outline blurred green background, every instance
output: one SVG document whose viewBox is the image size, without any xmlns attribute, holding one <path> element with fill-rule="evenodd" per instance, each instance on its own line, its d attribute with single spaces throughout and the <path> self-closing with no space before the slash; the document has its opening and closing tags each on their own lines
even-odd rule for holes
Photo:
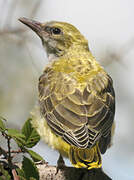
<svg viewBox="0 0 134 180">
<path fill-rule="evenodd" d="M 37 103 L 38 93 L 37 89 L 38 79 L 44 67 L 48 62 L 46 55 L 42 47 L 41 42 L 35 34 L 17 20 L 20 17 L 24 17 L 33 18 L 42 22 L 52 20 L 65 21 L 73 24 L 85 35 L 89 42 L 90 49 L 98 61 L 104 66 L 106 70 L 111 76 L 114 82 L 114 86 L 116 94 L 116 114 L 115 118 L 116 124 L 116 129 L 112 147 L 109 149 L 103 157 L 103 167 L 105 172 L 115 180 L 134 180 L 134 119 L 134 57 L 134 25 L 133 21 L 134 17 L 134 1 L 130 0 L 112 0 L 114 1 L 103 0 L 99 1 L 95 0 L 85 0 L 81 1 L 71 0 L 6 0 L 0 0 L 0 115 L 8 119 L 8 126 L 20 129 L 19 128 L 29 116 L 30 112 Z M 50 149 L 41 142 L 40 142 L 39 146 L 35 147 L 35 151 L 39 152 L 50 164 L 55 164 L 58 157 L 58 153 Z M 65 162 L 70 165 L 68 160 Z"/>
</svg>

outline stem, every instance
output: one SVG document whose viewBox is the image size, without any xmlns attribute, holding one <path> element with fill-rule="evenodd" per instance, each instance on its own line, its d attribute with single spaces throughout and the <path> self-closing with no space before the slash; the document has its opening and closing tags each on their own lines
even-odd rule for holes
<svg viewBox="0 0 134 180">
<path fill-rule="evenodd" d="M 14 179 L 15 180 L 20 180 L 19 176 L 17 174 L 15 169 L 13 169 L 12 172 Z"/>
<path fill-rule="evenodd" d="M 8 137 L 7 138 L 8 153 L 8 160 L 7 158 L 9 165 L 9 166 L 12 170 L 12 161 L 11 152 L 10 139 L 12 138 Z"/>
<path fill-rule="evenodd" d="M 9 151 L 12 153 L 10 154 L 15 153 L 17 154 L 22 152 L 22 150 L 20 149 L 16 150 Z"/>
</svg>

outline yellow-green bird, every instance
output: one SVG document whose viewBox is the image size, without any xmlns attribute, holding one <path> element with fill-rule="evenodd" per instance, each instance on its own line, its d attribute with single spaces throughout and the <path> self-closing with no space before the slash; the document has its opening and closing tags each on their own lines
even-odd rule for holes
<svg viewBox="0 0 134 180">
<path fill-rule="evenodd" d="M 84 167 L 90 169 L 95 168 L 99 168 L 102 166 L 101 155 L 105 153 L 111 142 L 111 135 L 114 128 L 115 100 L 115 96 L 112 79 L 105 71 L 92 55 L 89 49 L 87 40 L 85 38 L 79 31 L 79 30 L 69 23 L 53 21 L 45 23 L 41 23 L 36 21 L 25 18 L 18 19 L 33 30 L 39 36 L 46 51 L 50 62 L 45 68 L 39 79 L 38 90 L 39 88 L 39 102 L 42 119 L 38 121 L 36 125 L 41 137 L 45 139 L 46 143 L 60 152 L 63 156 L 67 156 L 75 167 L 79 168 Z"/>
</svg>

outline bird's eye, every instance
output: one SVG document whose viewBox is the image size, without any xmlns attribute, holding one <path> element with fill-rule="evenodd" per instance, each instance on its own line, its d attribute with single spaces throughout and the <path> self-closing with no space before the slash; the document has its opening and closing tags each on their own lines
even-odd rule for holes
<svg viewBox="0 0 134 180">
<path fill-rule="evenodd" d="M 58 28 L 52 28 L 51 31 L 53 34 L 57 35 L 61 33 L 61 30 Z"/>
</svg>

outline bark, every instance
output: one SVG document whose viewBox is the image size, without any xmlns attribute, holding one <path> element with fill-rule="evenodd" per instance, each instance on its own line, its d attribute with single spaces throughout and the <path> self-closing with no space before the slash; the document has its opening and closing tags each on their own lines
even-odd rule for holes
<svg viewBox="0 0 134 180">
<path fill-rule="evenodd" d="M 42 165 L 37 165 L 38 169 L 39 169 L 40 179 L 41 180 L 113 180 L 105 174 L 102 169 L 93 169 L 89 170 L 82 168 L 67 167 L 65 166 L 58 168 L 55 166 L 51 166 L 44 164 L 40 164 Z"/>
</svg>

